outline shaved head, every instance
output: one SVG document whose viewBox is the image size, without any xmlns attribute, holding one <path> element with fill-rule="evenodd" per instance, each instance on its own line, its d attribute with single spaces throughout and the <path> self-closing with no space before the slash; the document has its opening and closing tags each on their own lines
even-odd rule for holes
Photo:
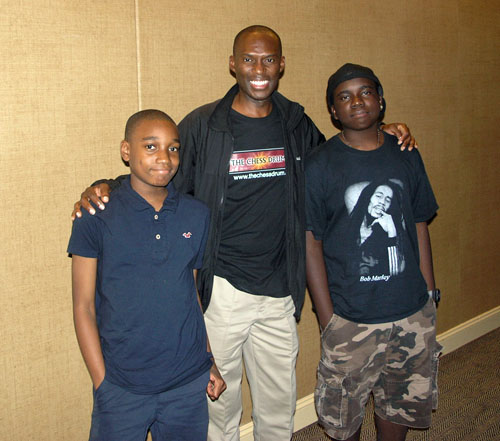
<svg viewBox="0 0 500 441">
<path fill-rule="evenodd" d="M 235 55 L 237 46 L 242 38 L 248 34 L 255 33 L 267 34 L 278 40 L 279 46 L 279 56 L 283 55 L 282 54 L 282 47 L 281 40 L 278 34 L 272 29 L 266 26 L 260 25 L 252 25 L 240 31 L 236 36 L 234 40 L 233 47 L 233 55 Z"/>
<path fill-rule="evenodd" d="M 162 111 L 154 109 L 146 109 L 148 110 L 143 110 L 136 113 L 131 116 L 126 123 L 124 139 L 127 141 L 129 141 L 136 127 L 141 121 L 146 120 L 161 120 L 166 121 L 171 123 L 175 126 L 176 125 L 173 119 L 168 115 Z"/>
</svg>

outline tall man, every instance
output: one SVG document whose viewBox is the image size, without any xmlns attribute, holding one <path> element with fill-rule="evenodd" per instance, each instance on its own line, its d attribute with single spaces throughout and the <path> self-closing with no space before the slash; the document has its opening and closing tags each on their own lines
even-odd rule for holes
<svg viewBox="0 0 500 441">
<path fill-rule="evenodd" d="M 179 125 L 181 143 L 179 172 L 173 180 L 178 190 L 192 194 L 206 203 L 211 210 L 211 227 L 203 265 L 198 275 L 198 284 L 211 346 L 218 367 L 227 385 L 227 390 L 209 406 L 210 421 L 208 440 L 213 441 L 235 441 L 239 439 L 239 425 L 242 411 L 241 400 L 242 359 L 244 360 L 253 403 L 254 440 L 288 441 L 292 435 L 296 397 L 295 366 L 298 349 L 298 339 L 296 325 L 304 301 L 305 283 L 304 162 L 309 151 L 325 139 L 298 103 L 293 103 L 276 91 L 285 66 L 280 37 L 271 29 L 264 26 L 250 26 L 237 34 L 228 66 L 238 81 L 221 100 L 202 106 L 186 116 Z M 74 214 L 78 214 L 80 206 L 92 210 L 89 200 L 103 207 L 102 200 L 108 196 L 108 187 L 103 185 L 95 190 L 87 190 L 75 207 Z M 398 128 L 392 125 L 392 133 L 400 135 Z"/>
</svg>

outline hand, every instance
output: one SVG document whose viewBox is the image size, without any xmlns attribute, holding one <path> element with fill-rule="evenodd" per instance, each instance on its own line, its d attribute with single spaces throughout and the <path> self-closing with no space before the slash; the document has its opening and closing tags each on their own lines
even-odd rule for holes
<svg viewBox="0 0 500 441">
<path fill-rule="evenodd" d="M 102 384 L 104 380 L 105 375 L 104 373 L 98 376 L 100 377 L 95 380 L 95 381 L 93 380 L 94 389 L 97 391 Z"/>
<path fill-rule="evenodd" d="M 330 322 L 333 316 L 333 312 L 332 314 L 326 313 L 328 314 L 318 314 L 318 318 L 320 323 L 320 331 L 322 334 Z"/>
<path fill-rule="evenodd" d="M 372 223 L 372 226 L 377 223 L 381 226 L 383 230 L 387 233 L 389 238 L 396 237 L 397 234 L 395 225 L 392 216 L 384 212 L 383 214 Z"/>
<path fill-rule="evenodd" d="M 226 384 L 216 366 L 215 361 L 210 369 L 210 378 L 209 382 L 207 386 L 207 394 L 212 401 L 217 400 L 222 392 L 226 389 Z"/>
<path fill-rule="evenodd" d="M 414 148 L 418 148 L 415 138 L 411 135 L 409 127 L 403 123 L 392 123 L 381 126 L 381 129 L 386 132 L 397 137 L 398 139 L 398 145 L 400 145 L 403 151 L 406 147 L 410 151 Z"/>
<path fill-rule="evenodd" d="M 72 220 L 75 220 L 76 217 L 82 217 L 81 208 L 86 209 L 91 215 L 95 215 L 95 210 L 93 204 L 101 210 L 105 210 L 105 205 L 109 200 L 109 195 L 110 189 L 109 185 L 105 183 L 102 183 L 95 186 L 89 187 L 81 194 L 81 199 L 74 204 L 74 209 L 71 216 Z"/>
</svg>

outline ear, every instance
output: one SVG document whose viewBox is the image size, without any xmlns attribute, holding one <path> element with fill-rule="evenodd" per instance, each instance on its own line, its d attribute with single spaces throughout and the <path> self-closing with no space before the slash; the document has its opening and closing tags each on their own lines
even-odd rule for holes
<svg viewBox="0 0 500 441">
<path fill-rule="evenodd" d="M 130 146 L 128 142 L 129 141 L 123 140 L 120 145 L 120 151 L 123 161 L 128 162 L 129 162 L 130 158 Z"/>
<path fill-rule="evenodd" d="M 338 120 L 334 106 L 332 105 L 330 109 L 331 111 L 331 113 L 334 119 Z"/>
<path fill-rule="evenodd" d="M 235 64 L 234 55 L 230 55 L 229 60 L 229 66 L 230 70 L 234 75 L 235 71 Z"/>
<path fill-rule="evenodd" d="M 281 74 L 284 70 L 285 66 L 285 57 L 283 56 L 281 56 L 280 63 L 280 72 Z"/>
</svg>

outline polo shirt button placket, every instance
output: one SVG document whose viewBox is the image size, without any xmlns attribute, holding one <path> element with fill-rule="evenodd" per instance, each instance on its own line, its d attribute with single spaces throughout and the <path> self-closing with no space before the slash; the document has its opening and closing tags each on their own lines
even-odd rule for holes
<svg viewBox="0 0 500 441">
<path fill-rule="evenodd" d="M 158 224 L 159 216 L 158 214 L 155 214 L 154 217 L 155 224 Z M 161 236 L 160 234 L 156 234 L 155 237 L 158 240 L 160 240 Z"/>
</svg>

